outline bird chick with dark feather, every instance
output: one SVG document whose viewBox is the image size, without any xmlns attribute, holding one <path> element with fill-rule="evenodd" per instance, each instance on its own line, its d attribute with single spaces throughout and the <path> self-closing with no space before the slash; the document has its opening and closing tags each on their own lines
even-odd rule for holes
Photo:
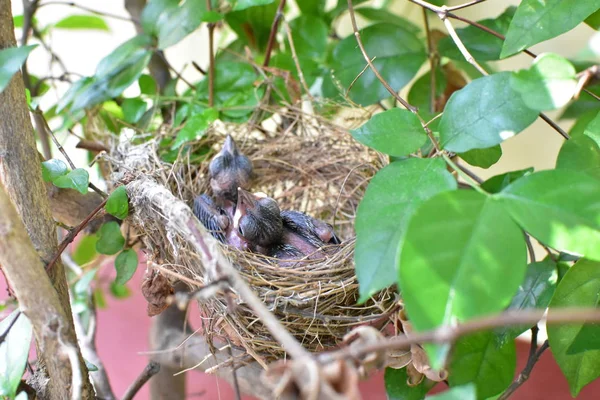
<svg viewBox="0 0 600 400">
<path fill-rule="evenodd" d="M 252 164 L 248 157 L 241 153 L 232 137 L 228 135 L 221 150 L 211 161 L 209 165 L 210 184 L 215 198 L 218 205 L 222 207 L 234 207 L 237 202 L 238 187 L 248 189 L 252 173 Z"/>
</svg>

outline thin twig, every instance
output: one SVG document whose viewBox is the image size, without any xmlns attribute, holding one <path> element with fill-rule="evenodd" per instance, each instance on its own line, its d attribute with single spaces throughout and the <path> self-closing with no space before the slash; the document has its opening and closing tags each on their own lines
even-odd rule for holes
<svg viewBox="0 0 600 400">
<path fill-rule="evenodd" d="M 208 93 L 208 102 L 210 108 L 214 105 L 214 94 L 215 72 L 214 46 L 214 35 L 215 23 L 208 23 L 209 58 Z M 212 4 L 211 0 L 206 0 L 207 8 L 209 13 L 212 9 Z"/>
<path fill-rule="evenodd" d="M 160 371 L 160 364 L 154 361 L 150 361 L 144 369 L 142 373 L 138 376 L 125 393 L 122 398 L 122 400 L 131 400 L 143 386 L 146 382 Z"/>
<path fill-rule="evenodd" d="M 286 4 L 286 0 L 280 0 L 280 3 L 276 12 L 271 28 L 268 41 L 267 48 L 265 52 L 265 58 L 263 63 L 263 67 L 267 67 L 269 64 L 272 52 L 275 44 L 275 40 L 279 22 L 283 16 L 283 10 Z"/>
<path fill-rule="evenodd" d="M 364 58 L 371 69 L 378 79 L 393 97 L 397 100 L 407 109 L 412 112 L 416 114 L 417 110 L 414 106 L 411 105 L 398 94 L 381 75 L 377 69 L 371 61 L 371 59 L 367 53 L 362 41 L 358 28 L 354 11 L 352 0 L 348 0 L 348 9 L 352 24 L 354 33 L 359 47 Z"/>
<path fill-rule="evenodd" d="M 51 270 L 54 265 L 60 257 L 62 253 L 66 248 L 75 238 L 80 231 L 102 210 L 106 203 L 108 199 L 106 197 L 81 223 L 69 232 L 69 233 L 61 243 L 56 253 L 46 267 L 47 271 Z"/>
<path fill-rule="evenodd" d="M 531 242 L 531 238 L 527 232 L 523 231 L 524 236 L 530 260 L 530 264 L 536 261 L 535 252 L 533 246 Z"/>
<path fill-rule="evenodd" d="M 5 340 L 9 333 L 12 328 L 21 315 L 21 313 L 19 310 L 16 315 L 10 323 L 6 330 L 1 334 L 0 335 L 0 344 L 2 344 Z"/>
<path fill-rule="evenodd" d="M 198 64 L 194 61 L 191 61 L 192 65 L 197 71 L 203 75 L 207 75 L 207 72 Z"/>
<path fill-rule="evenodd" d="M 431 35 L 430 27 L 427 13 L 427 9 L 422 8 L 422 12 L 426 34 L 427 43 L 428 51 L 428 57 L 430 65 L 430 101 L 429 108 L 431 113 L 435 113 L 436 93 L 436 72 L 438 57 L 437 59 L 437 54 L 434 54 L 434 50 L 433 39 Z"/>
<path fill-rule="evenodd" d="M 546 115 L 544 113 L 540 113 L 539 115 L 542 120 L 543 120 L 555 130 L 562 136 L 569 141 L 570 137 L 567 132 L 566 132 L 555 122 Z"/>
<path fill-rule="evenodd" d="M 459 5 L 445 8 L 448 11 L 454 11 L 472 6 L 486 1 L 487 0 L 472 0 L 472 1 Z"/>
<path fill-rule="evenodd" d="M 185 83 L 190 88 L 195 91 L 196 87 L 182 76 L 168 61 L 164 55 L 165 54 L 161 51 L 155 51 L 155 55 L 157 56 L 164 62 L 168 69 L 172 71 L 177 77 L 179 79 Z"/>
<path fill-rule="evenodd" d="M 303 73 L 296 51 L 292 35 L 291 29 L 284 17 L 283 22 L 285 26 L 288 40 L 290 48 L 292 54 L 292 58 L 295 64 L 300 81 L 303 86 L 306 93 L 308 97 L 312 100 L 314 100 L 311 94 Z"/>
<path fill-rule="evenodd" d="M 467 175 L 473 180 L 479 184 L 483 183 L 483 180 L 474 173 L 462 165 L 457 161 L 455 161 L 457 167 L 463 172 Z"/>
<path fill-rule="evenodd" d="M 497 400 L 505 400 L 509 398 L 529 377 L 533 368 L 541 356 L 544 351 L 549 348 L 549 344 L 547 339 L 538 350 L 530 354 L 527 364 L 519 375 L 515 380 L 509 387 Z M 533 339 L 532 344 L 533 346 Z"/>
<path fill-rule="evenodd" d="M 125 17 L 120 15 L 110 13 L 97 10 L 83 6 L 74 2 L 62 1 L 49 1 L 43 3 L 39 5 L 40 8 L 44 6 L 53 5 L 60 5 L 67 6 L 80 9 L 94 14 L 111 18 L 129 22 L 132 22 L 136 24 L 140 24 L 139 20 L 132 18 Z"/>
</svg>

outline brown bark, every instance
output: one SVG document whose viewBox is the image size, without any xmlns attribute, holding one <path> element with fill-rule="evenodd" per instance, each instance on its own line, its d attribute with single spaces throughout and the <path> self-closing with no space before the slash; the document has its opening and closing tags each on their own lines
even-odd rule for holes
<svg viewBox="0 0 600 400">
<path fill-rule="evenodd" d="M 47 352 L 47 345 L 42 339 L 48 340 L 47 335 L 57 334 L 69 341 L 75 338 L 67 285 L 63 265 L 59 261 L 49 272 L 50 291 L 33 288 L 47 279 L 41 262 L 47 263 L 51 260 L 57 249 L 56 229 L 51 214 L 43 180 L 31 122 L 27 106 L 23 81 L 21 74 L 17 72 L 8 86 L 0 95 L 0 182 L 17 211 L 29 237 L 18 235 L 24 243 L 14 242 L 24 246 L 30 241 L 37 254 L 33 261 L 30 256 L 25 262 L 17 258 L 9 259 L 18 268 L 9 273 L 9 264 L 3 266 L 21 304 L 28 304 L 34 308 L 28 308 L 29 315 L 36 312 L 37 302 L 49 302 L 51 297 L 56 296 L 58 302 L 46 311 L 50 312 L 44 320 L 47 324 L 36 326 L 36 336 L 41 365 L 46 365 L 50 379 L 48 383 L 49 396 L 59 399 L 64 397 L 65 389 L 70 386 L 71 380 L 70 368 L 65 368 L 65 362 L 58 359 L 55 349 Z M 10 0 L 0 0 L 0 49 L 16 46 Z M 0 208 L 5 229 L 4 238 L 11 239 L 13 230 L 18 229 L 14 220 L 8 225 L 10 211 L 6 203 Z M 87 376 L 87 370 L 79 353 L 81 371 L 83 375 L 83 392 L 89 394 L 93 392 Z M 18 248 L 7 248 L 2 251 L 4 259 L 18 253 Z M 56 324 L 49 324 L 48 318 L 55 318 Z M 36 320 L 33 324 L 42 322 L 41 317 Z M 51 332 L 42 335 L 49 327 Z"/>
</svg>

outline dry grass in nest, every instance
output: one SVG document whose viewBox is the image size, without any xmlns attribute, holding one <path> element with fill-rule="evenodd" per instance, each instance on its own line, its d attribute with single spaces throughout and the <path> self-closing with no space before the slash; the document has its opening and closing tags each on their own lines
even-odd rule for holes
<svg viewBox="0 0 600 400">
<path fill-rule="evenodd" d="M 363 305 L 357 305 L 358 285 L 355 275 L 353 257 L 355 240 L 353 226 L 356 211 L 370 178 L 386 163 L 384 158 L 354 141 L 347 131 L 321 118 L 298 111 L 280 112 L 285 128 L 280 125 L 275 133 L 262 129 L 250 129 L 246 124 L 214 127 L 193 146 L 211 146 L 211 151 L 200 165 L 191 165 L 189 157 L 181 155 L 173 165 L 162 162 L 156 153 L 157 142 L 153 140 L 142 145 L 120 144 L 114 152 L 113 167 L 115 181 L 127 172 L 137 174 L 140 190 L 147 186 L 142 180 L 155 181 L 169 189 L 174 196 L 189 205 L 196 195 L 210 191 L 207 176 L 208 161 L 223 142 L 225 134 L 231 133 L 241 149 L 253 162 L 255 174 L 251 191 L 263 191 L 278 201 L 281 208 L 298 210 L 333 224 L 343 243 L 324 258 L 316 260 L 300 260 L 295 267 L 280 267 L 265 256 L 240 251 L 221 245 L 215 246 L 237 265 L 241 275 L 289 331 L 310 351 L 320 351 L 338 345 L 346 333 L 354 327 L 367 323 L 383 329 L 391 312 L 396 309 L 397 300 L 394 291 L 383 291 Z M 149 207 L 141 199 L 131 198 L 134 211 L 132 223 L 142 234 L 150 261 L 202 284 L 208 282 L 205 266 L 183 234 L 167 223 L 172 211 L 165 208 L 176 202 L 167 191 L 161 194 L 143 194 L 165 198 Z M 205 334 L 209 340 L 226 336 L 234 343 L 245 347 L 252 356 L 262 364 L 284 355 L 283 350 L 245 304 L 239 304 L 234 313 L 229 312 L 225 300 L 215 298 L 201 303 Z"/>
</svg>

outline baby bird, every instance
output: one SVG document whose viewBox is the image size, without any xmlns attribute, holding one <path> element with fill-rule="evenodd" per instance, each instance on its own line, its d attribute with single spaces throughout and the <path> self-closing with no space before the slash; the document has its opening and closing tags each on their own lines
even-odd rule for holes
<svg viewBox="0 0 600 400">
<path fill-rule="evenodd" d="M 238 191 L 238 187 L 248 188 L 252 172 L 252 165 L 248 157 L 239 152 L 238 148 L 232 137 L 228 135 L 221 150 L 211 161 L 209 165 L 210 183 L 214 195 L 218 205 L 227 208 L 234 208 L 237 202 Z"/>
<path fill-rule="evenodd" d="M 235 247 L 242 250 L 248 250 L 250 246 L 247 240 L 243 237 L 234 229 L 234 225 L 232 221 L 232 216 L 224 209 L 216 205 L 208 195 L 204 194 L 194 198 L 193 209 L 193 213 L 214 237 L 221 242 Z"/>
</svg>

